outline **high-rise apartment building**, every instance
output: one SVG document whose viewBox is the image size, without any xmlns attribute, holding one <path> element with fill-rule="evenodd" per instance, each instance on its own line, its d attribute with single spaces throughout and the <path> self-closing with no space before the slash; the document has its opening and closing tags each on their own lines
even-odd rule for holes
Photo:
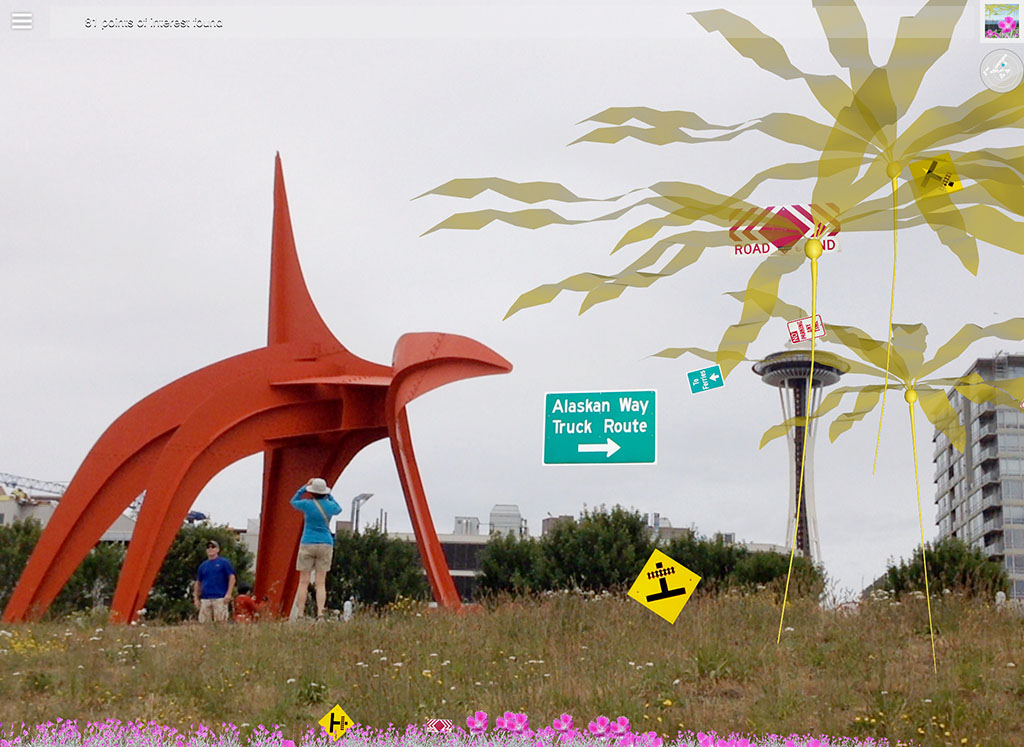
<svg viewBox="0 0 1024 747">
<path fill-rule="evenodd" d="M 934 449 L 938 539 L 954 536 L 971 546 L 982 549 L 989 557 L 1003 562 L 1011 581 L 1011 599 L 1024 599 L 1024 411 L 1017 407 L 975 403 L 951 389 L 947 397 L 968 432 L 964 454 L 957 451 L 946 436 L 936 429 L 933 439 Z M 976 372 L 987 380 L 1024 377 L 1024 354 L 997 353 L 993 358 L 977 359 L 966 373 Z"/>
</svg>

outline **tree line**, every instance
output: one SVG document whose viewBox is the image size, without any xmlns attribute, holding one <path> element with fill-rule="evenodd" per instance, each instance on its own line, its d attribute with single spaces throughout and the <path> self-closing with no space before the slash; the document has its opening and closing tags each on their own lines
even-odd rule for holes
<svg viewBox="0 0 1024 747">
<path fill-rule="evenodd" d="M 790 562 L 789 554 L 750 551 L 745 547 L 698 535 L 695 531 L 668 540 L 652 538 L 640 513 L 617 506 L 609 511 L 602 505 L 599 510 L 584 511 L 578 520 L 560 522 L 542 538 L 519 538 L 509 535 L 492 535 L 482 551 L 477 595 L 484 600 L 503 594 L 521 595 L 563 590 L 626 592 L 655 547 L 702 578 L 693 595 L 714 595 L 730 590 L 753 591 L 767 587 L 781 599 Z M 337 533 L 332 568 L 328 576 L 328 608 L 339 609 L 350 597 L 362 605 L 380 609 L 402 598 L 428 601 L 430 593 L 415 544 L 369 529 L 358 534 L 345 531 Z M 237 571 L 239 583 L 253 583 L 254 558 L 237 534 L 228 527 L 204 522 L 182 526 L 173 542 L 146 603 L 146 618 L 176 623 L 193 615 L 191 588 L 208 540 L 214 538 Z M 1004 565 L 986 558 L 982 552 L 952 538 L 927 546 L 929 588 L 934 594 L 946 589 L 991 599 L 995 592 L 1010 590 Z M 127 546 L 117 543 L 100 543 L 91 551 L 52 604 L 47 616 L 59 617 L 78 611 L 109 607 Z M 31 519 L 0 527 L 0 608 L 5 606 L 43 528 L 38 521 Z M 891 562 L 885 575 L 874 586 L 898 596 L 925 588 L 919 547 L 907 561 Z M 827 581 L 825 571 L 799 555 L 793 559 L 789 596 L 821 598 Z"/>
</svg>

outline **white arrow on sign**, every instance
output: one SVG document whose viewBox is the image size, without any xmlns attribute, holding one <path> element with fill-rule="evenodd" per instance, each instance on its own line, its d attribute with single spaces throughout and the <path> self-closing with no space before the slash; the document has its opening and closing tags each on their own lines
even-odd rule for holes
<svg viewBox="0 0 1024 747">
<path fill-rule="evenodd" d="M 713 374 L 708 377 L 713 381 L 717 381 L 719 377 L 718 374 Z"/>
<path fill-rule="evenodd" d="M 609 457 L 621 448 L 620 446 L 609 437 L 605 444 L 578 444 L 578 452 L 582 453 L 589 452 L 606 452 L 606 457 Z"/>
</svg>

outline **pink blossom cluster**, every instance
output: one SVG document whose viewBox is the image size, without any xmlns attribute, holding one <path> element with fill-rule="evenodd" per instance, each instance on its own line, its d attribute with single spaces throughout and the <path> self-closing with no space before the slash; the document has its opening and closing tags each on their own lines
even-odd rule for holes
<svg viewBox="0 0 1024 747">
<path fill-rule="evenodd" d="M 529 728 L 527 715 L 507 712 L 495 719 L 496 730 L 518 735 L 535 741 L 533 747 L 545 747 L 550 743 L 564 744 L 587 738 L 601 740 L 615 747 L 662 747 L 663 741 L 654 731 L 639 733 L 631 733 L 629 719 L 621 715 L 614 723 L 604 716 L 600 716 L 589 723 L 586 733 L 574 728 L 572 716 L 566 713 L 554 719 L 552 725 L 535 731 Z M 486 732 L 488 721 L 487 712 L 478 711 L 467 719 L 467 725 L 472 735 L 481 735 Z"/>
<path fill-rule="evenodd" d="M 986 38 L 1018 38 L 1017 22 L 1012 16 L 1008 16 L 998 23 L 999 31 L 991 30 L 986 32 Z"/>
<path fill-rule="evenodd" d="M 320 729 L 309 728 L 298 742 L 283 737 L 279 724 L 270 729 L 261 725 L 254 728 L 243 743 L 238 725 L 222 723 L 219 733 L 201 724 L 187 733 L 154 722 L 109 720 L 89 724 L 80 729 L 76 720 L 63 720 L 31 727 L 0 724 L 0 747 L 330 747 L 441 747 L 509 747 L 518 743 L 521 747 L 663 747 L 663 740 L 655 732 L 633 733 L 628 718 L 620 717 L 613 721 L 602 715 L 590 722 L 586 729 L 576 729 L 571 715 L 563 714 L 553 720 L 551 726 L 535 730 L 530 727 L 526 714 L 507 712 L 495 719 L 495 729 L 483 740 L 479 739 L 487 732 L 489 720 L 486 712 L 478 711 L 466 720 L 469 733 L 460 728 L 446 735 L 429 734 L 410 724 L 402 735 L 390 724 L 388 730 L 377 730 L 357 724 L 347 730 L 341 740 L 334 742 Z M 769 735 L 754 741 L 733 734 L 727 738 L 699 732 L 679 736 L 678 747 L 888 747 L 888 742 L 869 739 L 863 742 L 847 739 L 837 742 L 821 738 Z"/>
</svg>

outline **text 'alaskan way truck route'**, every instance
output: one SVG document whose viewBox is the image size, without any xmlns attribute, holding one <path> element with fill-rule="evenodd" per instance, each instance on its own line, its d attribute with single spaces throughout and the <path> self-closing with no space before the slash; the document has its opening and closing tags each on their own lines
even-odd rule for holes
<svg viewBox="0 0 1024 747">
<path fill-rule="evenodd" d="M 608 400 L 603 401 L 587 399 L 580 401 L 556 398 L 552 406 L 552 413 L 611 413 L 611 404 Z M 603 434 L 620 433 L 647 433 L 648 422 L 635 419 L 623 422 L 610 418 L 605 418 L 603 422 Z M 556 434 L 593 434 L 591 420 L 573 423 L 553 418 L 552 423 Z M 635 412 L 645 415 L 650 402 L 629 397 L 619 397 L 619 413 Z"/>
</svg>

